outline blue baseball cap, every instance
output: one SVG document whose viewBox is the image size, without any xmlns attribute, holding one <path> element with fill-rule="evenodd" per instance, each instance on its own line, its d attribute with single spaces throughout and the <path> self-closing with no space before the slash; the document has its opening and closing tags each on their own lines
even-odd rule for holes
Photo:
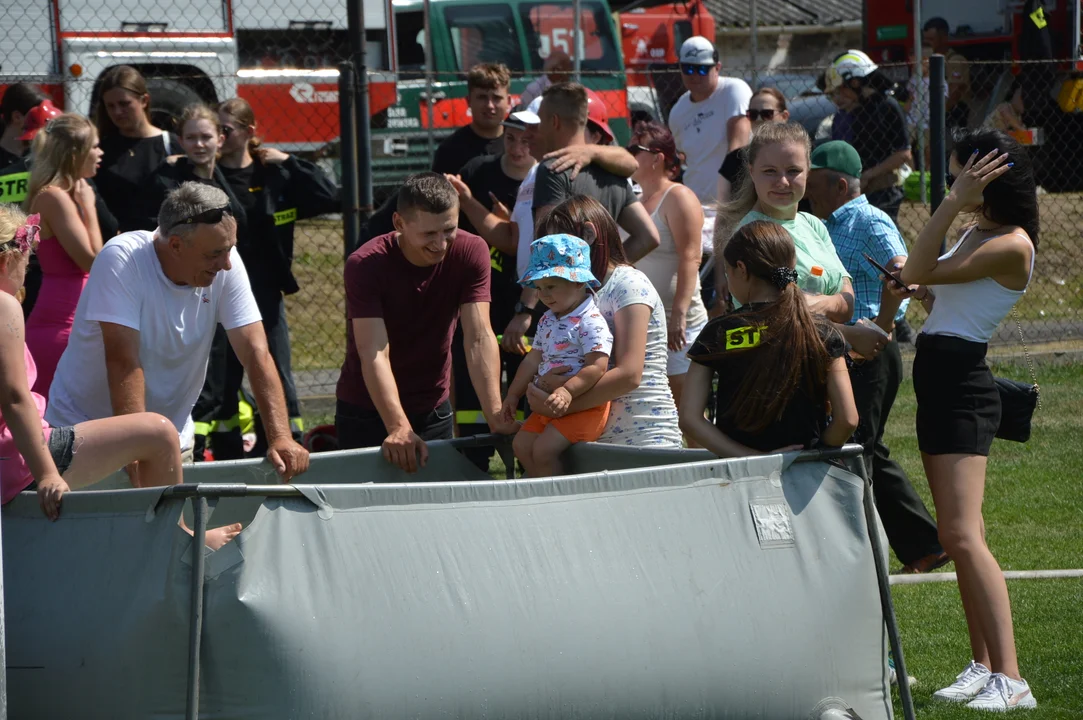
<svg viewBox="0 0 1083 720">
<path fill-rule="evenodd" d="M 523 286 L 536 287 L 535 282 L 540 279 L 556 277 L 576 283 L 587 283 L 590 288 L 597 288 L 601 285 L 592 272 L 590 264 L 590 246 L 580 238 L 565 234 L 544 236 L 531 243 L 529 264 L 520 282 Z"/>
</svg>

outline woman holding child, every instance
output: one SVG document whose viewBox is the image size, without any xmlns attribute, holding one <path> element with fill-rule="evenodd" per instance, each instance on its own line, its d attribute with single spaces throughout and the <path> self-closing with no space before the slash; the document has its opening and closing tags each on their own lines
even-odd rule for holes
<svg viewBox="0 0 1083 720">
<path fill-rule="evenodd" d="M 526 396 L 533 412 L 553 418 L 610 403 L 609 418 L 597 442 L 641 447 L 681 448 L 681 436 L 676 409 L 667 379 L 667 330 L 664 306 L 658 294 L 645 275 L 630 265 L 624 255 L 616 224 L 600 203 L 589 197 L 577 195 L 556 206 L 540 223 L 539 234 L 569 234 L 590 244 L 591 272 L 600 284 L 593 299 L 614 336 L 608 371 L 590 389 L 574 398 L 567 409 L 551 408 L 547 403 L 550 394 L 569 381 L 568 369 L 560 366 L 541 376 L 527 388 Z"/>
</svg>

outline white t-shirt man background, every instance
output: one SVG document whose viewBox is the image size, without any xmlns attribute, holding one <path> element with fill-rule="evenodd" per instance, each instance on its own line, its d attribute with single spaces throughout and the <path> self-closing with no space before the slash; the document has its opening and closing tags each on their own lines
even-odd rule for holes
<svg viewBox="0 0 1083 720">
<path fill-rule="evenodd" d="M 535 231 L 533 211 L 533 202 L 536 176 L 539 165 L 535 164 L 521 183 L 517 194 L 516 201 L 510 216 L 511 221 L 516 223 L 518 234 L 518 239 L 516 261 L 517 277 L 522 278 L 529 264 L 530 256 L 530 245 L 535 239 Z"/>
<path fill-rule="evenodd" d="M 739 78 L 719 77 L 717 86 L 711 95 L 701 102 L 693 102 L 690 92 L 684 92 L 671 111 L 668 124 L 674 137 L 678 150 L 684 154 L 685 169 L 684 184 L 693 190 L 703 203 L 717 202 L 718 188 L 718 171 L 729 150 L 727 124 L 732 117 L 744 115 L 747 111 L 752 94 L 751 87 Z"/>
<path fill-rule="evenodd" d="M 190 415 L 204 383 L 213 336 L 218 322 L 227 330 L 261 321 L 245 268 L 235 248 L 230 253 L 231 270 L 218 272 L 210 287 L 180 286 L 167 279 L 154 248 L 154 233 L 136 230 L 110 240 L 98 254 L 78 303 L 70 338 L 51 385 L 46 420 L 53 426 L 67 426 L 113 415 L 100 322 L 122 325 L 140 332 L 140 359 L 145 381 L 145 410 L 167 416 L 178 430 L 182 451 L 194 446 L 194 429 Z"/>
</svg>

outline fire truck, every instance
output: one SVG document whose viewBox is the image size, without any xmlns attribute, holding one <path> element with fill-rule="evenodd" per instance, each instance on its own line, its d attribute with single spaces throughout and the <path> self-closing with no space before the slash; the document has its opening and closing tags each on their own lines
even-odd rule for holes
<svg viewBox="0 0 1083 720">
<path fill-rule="evenodd" d="M 1040 184 L 1048 191 L 1083 190 L 1083 174 L 1075 171 L 1083 157 L 1083 59 L 1080 55 L 1080 1 L 1074 0 L 991 2 L 987 0 L 955 0 L 949 4 L 936 0 L 921 0 L 921 18 L 941 17 L 949 24 L 952 49 L 970 60 L 971 125 L 979 124 L 1017 89 L 1021 92 L 1023 119 L 1027 129 L 1016 134 L 1019 140 L 1031 147 Z M 912 0 L 864 0 L 865 48 L 878 63 L 904 63 L 912 59 L 915 33 Z"/>
<path fill-rule="evenodd" d="M 88 115 L 96 105 L 99 77 L 110 67 L 124 63 L 138 68 L 148 80 L 154 123 L 167 128 L 187 104 L 198 102 L 214 103 L 238 95 L 251 101 L 267 143 L 289 150 L 313 149 L 337 137 L 337 62 L 349 53 L 344 0 L 282 0 L 274 5 L 255 0 L 189 0 L 181 6 L 166 0 L 122 0 L 104 5 L 94 0 L 8 0 L 4 19 L 13 21 L 13 28 L 5 31 L 9 44 L 0 58 L 0 89 L 13 81 L 39 83 L 62 108 Z M 365 0 L 366 21 L 385 37 L 390 0 Z M 373 110 L 379 112 L 393 100 L 394 83 L 377 76 L 373 91 Z M 385 48 L 377 38 L 371 45 L 379 69 L 387 69 Z"/>
<path fill-rule="evenodd" d="M 0 90 L 14 81 L 39 83 L 63 109 L 89 115 L 96 106 L 100 76 L 110 67 L 125 64 L 137 67 L 147 77 L 154 123 L 166 128 L 191 102 L 215 103 L 235 95 L 247 99 L 254 109 L 265 143 L 289 151 L 333 150 L 339 136 L 338 63 L 350 55 L 345 0 L 189 0 L 181 5 L 167 0 L 115 0 L 103 6 L 98 0 L 5 0 L 6 44 L 0 54 Z M 476 62 L 503 62 L 513 72 L 513 95 L 541 73 L 545 59 L 556 48 L 571 53 L 574 36 L 572 0 L 505 0 L 481 4 L 474 0 L 431 0 L 426 43 L 423 0 L 365 0 L 365 57 L 368 66 L 374 178 L 378 186 L 394 187 L 405 174 L 428 168 L 430 147 L 470 120 L 466 101 L 465 72 Z M 627 141 L 627 101 L 623 62 L 607 0 L 581 0 L 580 53 L 584 83 L 599 93 L 607 104 L 618 141 Z"/>
</svg>

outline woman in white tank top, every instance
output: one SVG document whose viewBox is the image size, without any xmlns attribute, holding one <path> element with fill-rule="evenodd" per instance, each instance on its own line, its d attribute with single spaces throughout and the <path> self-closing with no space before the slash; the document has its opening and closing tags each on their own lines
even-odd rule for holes
<svg viewBox="0 0 1083 720">
<path fill-rule="evenodd" d="M 641 199 L 659 233 L 660 245 L 636 264 L 636 268 L 646 275 L 660 296 L 665 309 L 668 330 L 667 345 L 667 376 L 675 400 L 679 403 L 683 379 L 689 368 L 688 347 L 695 341 L 707 320 L 707 313 L 702 300 L 699 276 L 701 253 L 701 235 L 704 218 L 703 208 L 694 192 L 672 178 L 680 173 L 680 161 L 672 134 L 665 126 L 650 122 L 637 125 L 629 149 L 636 157 L 639 166 L 632 177 L 644 190 Z"/>
<path fill-rule="evenodd" d="M 1019 672 L 1008 593 L 1000 567 L 985 542 L 982 505 L 989 448 L 1000 421 L 1000 398 L 984 360 L 988 341 L 1030 283 L 1039 234 L 1038 207 L 1033 169 L 1025 149 L 999 131 L 971 131 L 958 139 L 948 168 L 955 177 L 948 195 L 917 238 L 900 277 L 910 286 L 909 295 L 921 300 L 931 313 L 918 339 L 913 376 L 918 405 L 917 432 L 922 460 L 936 508 L 941 543 L 955 562 L 967 620 L 973 659 L 953 683 L 934 694 L 938 699 L 969 703 L 970 708 L 1001 711 L 1037 705 L 1033 693 Z M 976 219 L 949 253 L 940 255 L 940 242 L 960 213 L 972 213 Z"/>
</svg>

